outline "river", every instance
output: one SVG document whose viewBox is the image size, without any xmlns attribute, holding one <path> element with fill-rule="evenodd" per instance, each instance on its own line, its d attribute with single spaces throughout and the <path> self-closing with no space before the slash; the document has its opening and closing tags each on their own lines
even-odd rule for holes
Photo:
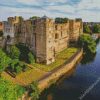
<svg viewBox="0 0 100 100">
<path fill-rule="evenodd" d="M 97 46 L 97 51 L 96 55 L 87 55 L 84 57 L 82 59 L 76 66 L 72 70 L 59 80 L 56 84 L 52 85 L 49 89 L 45 90 L 41 95 L 39 100 L 100 100 L 100 41 Z"/>
</svg>

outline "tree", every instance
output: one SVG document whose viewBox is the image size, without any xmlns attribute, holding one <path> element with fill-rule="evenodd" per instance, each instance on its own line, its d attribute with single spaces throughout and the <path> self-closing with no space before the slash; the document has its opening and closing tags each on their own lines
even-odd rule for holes
<svg viewBox="0 0 100 100">
<path fill-rule="evenodd" d="M 35 64 L 35 57 L 34 56 L 30 51 L 28 55 L 29 59 L 29 63 L 33 64 L 34 62 Z"/>
<path fill-rule="evenodd" d="M 29 51 L 30 51 L 28 47 L 23 44 L 18 44 L 16 45 L 17 47 L 20 51 L 20 60 L 28 63 L 29 62 L 28 55 Z"/>
<path fill-rule="evenodd" d="M 15 67 L 15 69 L 17 74 L 21 72 L 22 72 L 22 67 L 20 66 L 19 66 Z"/>
<path fill-rule="evenodd" d="M 83 34 L 83 36 L 82 34 L 79 40 L 80 45 L 83 46 L 84 51 L 87 52 L 92 53 L 96 53 L 96 43 L 91 36 L 92 35 L 87 34 Z"/>
<path fill-rule="evenodd" d="M 22 72 L 22 70 L 26 68 L 25 64 L 21 62 L 17 59 L 16 59 L 12 60 L 12 61 L 10 65 L 11 72 L 15 72 L 17 74 L 21 72 Z"/>
<path fill-rule="evenodd" d="M 100 33 L 100 25 L 96 24 L 93 26 L 93 33 Z"/>
<path fill-rule="evenodd" d="M 34 99 L 32 100 L 37 100 L 39 97 L 40 91 L 39 93 L 38 84 L 37 82 L 33 82 L 30 86 L 29 88 L 31 97 Z"/>
<path fill-rule="evenodd" d="M 83 28 L 83 32 L 86 33 L 91 33 L 91 29 L 90 29 L 89 25 L 84 25 Z"/>
<path fill-rule="evenodd" d="M 0 49 L 0 73 L 5 70 L 8 66 L 10 64 L 11 60 L 3 51 L 4 50 Z"/>
<path fill-rule="evenodd" d="M 41 17 L 35 16 L 34 16 L 29 19 L 36 19 Z"/>
<path fill-rule="evenodd" d="M 3 35 L 3 31 L 0 31 L 0 37 L 4 36 Z"/>
<path fill-rule="evenodd" d="M 19 63 L 19 60 L 17 59 L 15 59 L 11 61 L 10 66 L 11 72 L 15 72 L 15 68 L 17 64 L 18 67 Z"/>
<path fill-rule="evenodd" d="M 68 22 L 68 18 L 63 18 L 57 17 L 55 20 L 56 23 L 67 23 Z"/>
<path fill-rule="evenodd" d="M 17 85 L 14 84 L 2 78 L 0 78 L 0 100 L 18 100 L 18 98 L 22 97 L 22 96 L 25 92 L 25 88 L 21 86 Z"/>
<path fill-rule="evenodd" d="M 9 54 L 12 59 L 19 59 L 20 53 L 19 49 L 15 46 L 11 46 L 10 54 Z"/>
</svg>

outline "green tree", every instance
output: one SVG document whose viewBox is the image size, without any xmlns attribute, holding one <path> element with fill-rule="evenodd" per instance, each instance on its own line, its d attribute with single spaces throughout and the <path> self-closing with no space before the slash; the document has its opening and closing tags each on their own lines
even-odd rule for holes
<svg viewBox="0 0 100 100">
<path fill-rule="evenodd" d="M 13 59 L 10 65 L 11 72 L 15 72 L 17 74 L 21 72 L 22 72 L 23 69 L 25 67 L 24 63 L 20 62 L 18 59 L 14 59 L 14 61 Z M 23 66 L 24 66 L 24 67 L 23 67 Z"/>
<path fill-rule="evenodd" d="M 33 64 L 34 62 L 35 64 L 35 57 L 34 56 L 30 51 L 28 55 L 29 59 L 29 63 Z"/>
<path fill-rule="evenodd" d="M 34 16 L 29 19 L 36 19 L 41 17 L 35 16 Z"/>
<path fill-rule="evenodd" d="M 39 93 L 38 84 L 37 82 L 33 82 L 30 86 L 29 90 L 31 91 L 31 94 L 30 94 L 33 99 L 33 100 L 37 100 L 39 97 L 40 91 Z"/>
<path fill-rule="evenodd" d="M 79 42 L 82 47 L 83 45 L 83 48 L 85 52 L 96 53 L 96 43 L 91 36 L 92 35 L 86 34 L 82 34 L 84 35 L 81 35 Z"/>
<path fill-rule="evenodd" d="M 0 100 L 18 100 L 18 98 L 22 97 L 22 96 L 25 92 L 25 88 L 21 86 L 17 85 L 14 84 L 8 81 L 3 79 L 4 78 L 0 78 Z"/>
<path fill-rule="evenodd" d="M 10 54 L 9 54 L 12 59 L 19 59 L 20 53 L 19 49 L 15 46 L 11 46 Z"/>
<path fill-rule="evenodd" d="M 4 36 L 3 35 L 3 31 L 0 31 L 0 37 Z"/>
<path fill-rule="evenodd" d="M 63 18 L 57 17 L 56 19 L 55 17 L 55 22 L 58 23 L 67 23 L 69 19 L 67 18 Z"/>
<path fill-rule="evenodd" d="M 93 27 L 93 33 L 100 33 L 100 25 L 95 24 Z"/>
<path fill-rule="evenodd" d="M 0 49 L 0 73 L 5 70 L 8 66 L 10 64 L 11 60 L 3 51 L 4 50 Z"/>
<path fill-rule="evenodd" d="M 17 66 L 15 67 L 16 71 L 17 74 L 21 72 L 22 72 L 22 66 Z"/>
<path fill-rule="evenodd" d="M 17 59 L 15 59 L 11 61 L 10 68 L 13 73 L 15 71 L 15 67 L 19 65 L 19 60 Z"/>
<path fill-rule="evenodd" d="M 90 29 L 89 25 L 84 25 L 83 28 L 83 32 L 86 33 L 91 33 L 91 29 Z"/>
</svg>

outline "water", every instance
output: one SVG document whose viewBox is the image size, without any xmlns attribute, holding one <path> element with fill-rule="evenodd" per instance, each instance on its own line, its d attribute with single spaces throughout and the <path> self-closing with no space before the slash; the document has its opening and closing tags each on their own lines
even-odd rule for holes
<svg viewBox="0 0 100 100">
<path fill-rule="evenodd" d="M 87 57 L 84 57 L 80 63 L 78 65 L 62 78 L 54 85 L 53 85 L 48 89 L 44 91 L 40 97 L 40 100 L 100 100 L 100 42 L 97 46 L 97 54 L 95 55 L 87 55 Z"/>
</svg>

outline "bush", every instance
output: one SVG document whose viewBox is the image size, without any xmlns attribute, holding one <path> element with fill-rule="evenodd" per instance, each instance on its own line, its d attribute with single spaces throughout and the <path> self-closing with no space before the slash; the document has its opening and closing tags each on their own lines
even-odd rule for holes
<svg viewBox="0 0 100 100">
<path fill-rule="evenodd" d="M 25 64 L 24 64 L 17 59 L 16 59 L 12 60 L 12 61 L 9 66 L 9 70 L 12 72 L 15 72 L 17 74 L 23 71 L 23 69 L 24 71 L 26 67 Z"/>
<path fill-rule="evenodd" d="M 35 57 L 34 56 L 30 51 L 28 55 L 29 60 L 29 64 L 30 63 L 32 64 L 35 63 Z"/>
<path fill-rule="evenodd" d="M 38 83 L 37 82 L 33 82 L 30 86 L 29 88 L 30 92 L 30 94 L 33 100 L 35 100 L 39 99 L 39 95 L 40 93 L 38 87 Z"/>
<path fill-rule="evenodd" d="M 19 49 L 15 46 L 11 46 L 11 48 L 9 56 L 13 59 L 19 59 L 20 53 Z"/>
<path fill-rule="evenodd" d="M 17 47 L 20 51 L 20 55 L 19 60 L 29 63 L 28 55 L 29 51 L 30 51 L 28 47 L 23 44 L 20 43 L 20 44 L 15 45 L 17 46 Z"/>
<path fill-rule="evenodd" d="M 93 33 L 100 33 L 100 25 L 95 24 L 93 27 Z"/>
<path fill-rule="evenodd" d="M 83 46 L 84 51 L 87 52 L 92 53 L 96 53 L 96 43 L 91 36 L 92 35 L 86 34 L 82 34 L 84 35 L 81 35 L 79 42 L 81 46 Z"/>
<path fill-rule="evenodd" d="M 0 49 L 0 73 L 5 70 L 8 66 L 10 64 L 11 60 L 3 51 L 4 50 Z"/>
<path fill-rule="evenodd" d="M 0 37 L 4 36 L 3 35 L 3 31 L 0 31 Z"/>
<path fill-rule="evenodd" d="M 86 33 L 91 33 L 91 29 L 90 29 L 89 25 L 84 25 L 83 28 L 83 32 Z"/>
<path fill-rule="evenodd" d="M 22 97 L 22 96 L 25 92 L 25 88 L 21 86 L 17 85 L 14 84 L 8 81 L 3 79 L 4 78 L 0 78 L 0 100 L 18 100 L 18 98 Z"/>
<path fill-rule="evenodd" d="M 22 72 L 22 66 L 19 66 L 15 67 L 15 69 L 17 74 L 21 72 Z"/>
<path fill-rule="evenodd" d="M 67 23 L 68 22 L 68 18 L 59 18 L 59 17 L 55 19 L 55 23 Z"/>
</svg>

